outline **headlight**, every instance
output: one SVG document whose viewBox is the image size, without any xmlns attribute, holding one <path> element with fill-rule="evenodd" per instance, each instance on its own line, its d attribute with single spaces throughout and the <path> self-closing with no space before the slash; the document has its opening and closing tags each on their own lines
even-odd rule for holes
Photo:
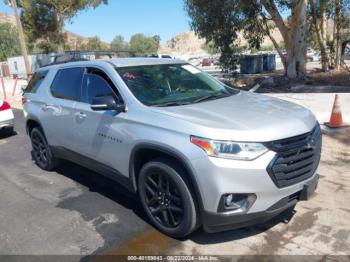
<svg viewBox="0 0 350 262">
<path fill-rule="evenodd" d="M 191 135 L 191 142 L 201 148 L 210 156 L 221 158 L 225 158 L 239 160 L 244 160 L 246 161 L 255 159 L 267 152 L 268 150 L 263 144 L 259 143 L 234 142 L 232 141 L 218 141 L 197 137 Z"/>
</svg>

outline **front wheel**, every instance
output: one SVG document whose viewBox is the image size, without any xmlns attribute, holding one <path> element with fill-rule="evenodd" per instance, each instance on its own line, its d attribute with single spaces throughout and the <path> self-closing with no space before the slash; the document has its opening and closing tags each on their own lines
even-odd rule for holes
<svg viewBox="0 0 350 262">
<path fill-rule="evenodd" d="M 196 229 L 198 217 L 194 197 L 190 192 L 186 177 L 180 166 L 166 159 L 160 158 L 147 163 L 143 166 L 139 174 L 138 183 L 139 196 L 144 209 L 149 218 L 152 222 L 159 230 L 168 235 L 177 238 L 185 237 Z"/>
</svg>

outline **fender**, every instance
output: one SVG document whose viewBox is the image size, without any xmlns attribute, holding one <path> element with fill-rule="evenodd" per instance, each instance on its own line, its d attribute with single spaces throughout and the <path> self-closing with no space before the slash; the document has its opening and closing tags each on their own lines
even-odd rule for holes
<svg viewBox="0 0 350 262">
<path fill-rule="evenodd" d="M 27 116 L 26 121 L 26 131 L 27 135 L 31 135 L 29 133 L 28 126 L 28 122 L 33 121 L 37 123 L 43 132 L 46 138 L 45 132 L 42 125 L 40 121 L 37 117 L 30 115 L 31 116 Z"/>
</svg>

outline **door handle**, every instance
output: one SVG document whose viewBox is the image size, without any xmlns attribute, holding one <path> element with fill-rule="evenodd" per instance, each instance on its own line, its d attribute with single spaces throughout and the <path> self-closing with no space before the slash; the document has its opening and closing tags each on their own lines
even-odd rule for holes
<svg viewBox="0 0 350 262">
<path fill-rule="evenodd" d="M 58 110 L 58 108 L 52 104 L 44 104 L 41 106 L 41 110 L 44 111 L 48 111 L 50 109 L 54 111 L 55 112 L 59 111 Z"/>
<path fill-rule="evenodd" d="M 75 115 L 78 119 L 82 119 L 86 118 L 86 114 L 83 112 L 77 112 L 79 113 L 75 113 Z"/>
<path fill-rule="evenodd" d="M 50 106 L 47 104 L 43 104 L 41 107 L 42 111 L 47 111 L 48 110 Z"/>
</svg>

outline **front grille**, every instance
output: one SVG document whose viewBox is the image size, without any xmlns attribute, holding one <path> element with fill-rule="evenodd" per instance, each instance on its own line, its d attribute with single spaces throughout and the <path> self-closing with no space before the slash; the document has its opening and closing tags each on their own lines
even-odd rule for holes
<svg viewBox="0 0 350 262">
<path fill-rule="evenodd" d="M 284 187 L 292 185 L 311 177 L 314 173 L 320 161 L 322 141 L 321 134 L 321 130 L 318 123 L 311 132 L 297 136 L 289 138 L 271 142 L 265 144 L 269 149 L 276 152 L 277 154 L 268 166 L 267 171 L 271 178 L 273 180 L 277 187 Z"/>
</svg>

